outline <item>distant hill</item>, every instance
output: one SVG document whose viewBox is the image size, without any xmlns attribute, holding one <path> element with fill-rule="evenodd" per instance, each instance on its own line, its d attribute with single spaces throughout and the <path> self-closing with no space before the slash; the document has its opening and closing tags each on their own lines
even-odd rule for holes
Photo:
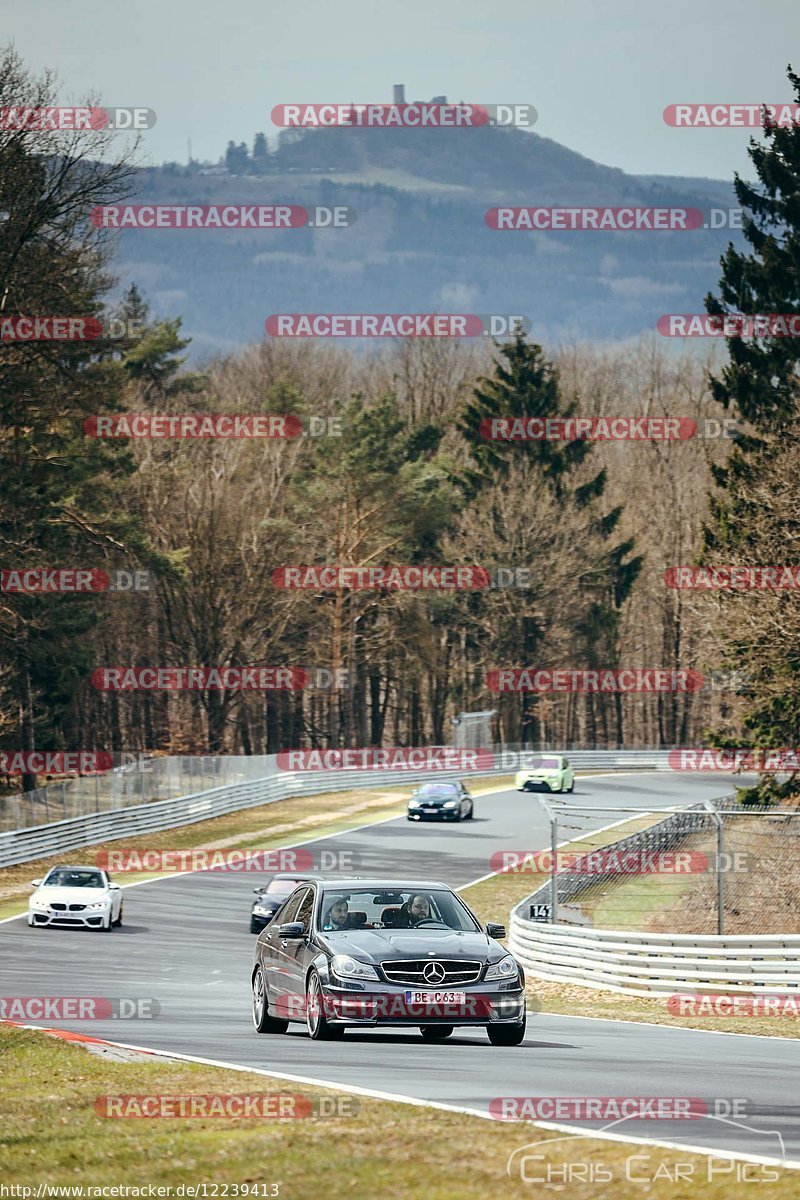
<svg viewBox="0 0 800 1200">
<path fill-rule="evenodd" d="M 123 283 L 136 282 L 146 293 L 157 315 L 182 315 L 197 357 L 262 338 L 266 316 L 280 312 L 422 312 L 435 311 L 523 313 L 531 317 L 535 336 L 547 343 L 567 336 L 601 341 L 651 331 L 661 313 L 702 311 L 702 296 L 718 282 L 719 258 L 727 243 L 741 236 L 725 228 L 680 232 L 572 232 L 498 233 L 485 227 L 484 212 L 495 204 L 684 206 L 726 208 L 737 205 L 730 185 L 722 181 L 634 175 L 595 162 L 533 132 L 485 128 L 441 130 L 335 129 L 284 134 L 258 174 L 210 174 L 173 164 L 141 170 L 136 201 L 164 203 L 286 203 L 352 206 L 359 216 L 352 228 L 338 230 L 126 231 L 119 235 L 119 268 Z"/>
</svg>

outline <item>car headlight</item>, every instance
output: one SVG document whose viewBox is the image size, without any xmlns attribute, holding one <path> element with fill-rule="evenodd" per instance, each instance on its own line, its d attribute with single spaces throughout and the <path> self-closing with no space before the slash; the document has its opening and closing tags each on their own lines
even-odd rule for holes
<svg viewBox="0 0 800 1200">
<path fill-rule="evenodd" d="M 274 910 L 255 904 L 253 907 L 252 911 L 254 915 L 268 917 L 272 915 Z"/>
<path fill-rule="evenodd" d="M 109 898 L 104 899 L 104 900 L 85 905 L 87 911 L 103 910 L 110 902 Z"/>
<path fill-rule="evenodd" d="M 420 802 L 415 799 L 410 799 L 408 803 L 408 808 L 420 808 Z"/>
<path fill-rule="evenodd" d="M 331 971 L 340 978 L 349 979 L 369 979 L 378 980 L 377 971 L 370 965 L 359 961 L 347 955 L 335 955 L 331 961 Z"/>
<path fill-rule="evenodd" d="M 457 806 L 459 802 L 458 800 L 449 800 L 444 803 L 444 808 L 452 808 Z"/>
<path fill-rule="evenodd" d="M 508 954 L 497 962 L 488 966 L 485 976 L 485 980 L 496 979 L 508 979 L 519 973 L 516 961 L 511 954 Z"/>
</svg>

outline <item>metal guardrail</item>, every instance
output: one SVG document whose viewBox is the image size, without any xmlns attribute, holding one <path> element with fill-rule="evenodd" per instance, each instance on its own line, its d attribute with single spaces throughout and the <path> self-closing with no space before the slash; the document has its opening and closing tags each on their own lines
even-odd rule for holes
<svg viewBox="0 0 800 1200">
<path fill-rule="evenodd" d="M 800 935 L 679 935 L 600 930 L 564 925 L 548 925 L 529 921 L 512 911 L 508 947 L 529 973 L 541 979 L 636 995 L 697 993 L 800 992 Z"/>
<path fill-rule="evenodd" d="M 299 795 L 309 795 L 368 787 L 396 787 L 429 779 L 468 778 L 470 774 L 482 776 L 503 775 L 514 772 L 516 751 L 509 748 L 496 748 L 494 768 L 480 767 L 474 771 L 388 770 L 369 770 L 276 771 L 275 756 L 264 760 L 267 770 L 262 778 L 215 788 L 172 799 L 89 813 L 50 823 L 0 833 L 0 868 L 115 839 L 182 826 L 243 809 L 271 803 Z M 587 750 L 569 752 L 570 761 L 579 770 L 668 769 L 668 751 Z"/>
</svg>

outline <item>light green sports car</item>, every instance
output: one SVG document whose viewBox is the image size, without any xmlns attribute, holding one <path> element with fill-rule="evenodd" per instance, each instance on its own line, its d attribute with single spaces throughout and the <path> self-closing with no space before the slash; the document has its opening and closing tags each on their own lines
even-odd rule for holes
<svg viewBox="0 0 800 1200">
<path fill-rule="evenodd" d="M 542 789 L 552 792 L 574 792 L 574 771 L 565 756 L 557 754 L 533 754 L 526 757 L 526 765 L 519 770 L 515 777 L 515 787 L 520 791 L 528 791 Z"/>
</svg>

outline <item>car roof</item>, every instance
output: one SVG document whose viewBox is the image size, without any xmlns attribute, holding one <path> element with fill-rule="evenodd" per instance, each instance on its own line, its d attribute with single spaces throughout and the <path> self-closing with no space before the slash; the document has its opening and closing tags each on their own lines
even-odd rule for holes
<svg viewBox="0 0 800 1200">
<path fill-rule="evenodd" d="M 300 882 L 305 882 L 311 880 L 316 880 L 320 878 L 318 875 L 304 872 L 280 872 L 269 875 L 269 881 L 285 879 L 291 880 L 296 879 Z"/>
<path fill-rule="evenodd" d="M 55 871 L 89 871 L 104 872 L 105 868 L 101 867 L 96 864 L 85 864 L 81 865 L 65 864 L 59 864 L 50 868 L 45 874 L 49 874 Z"/>
<path fill-rule="evenodd" d="M 407 879 L 363 878 L 354 877 L 350 878 L 320 880 L 325 891 L 362 890 L 393 891 L 405 891 L 415 889 L 445 889 L 449 891 L 453 890 L 449 885 L 441 881 L 430 881 Z"/>
</svg>

